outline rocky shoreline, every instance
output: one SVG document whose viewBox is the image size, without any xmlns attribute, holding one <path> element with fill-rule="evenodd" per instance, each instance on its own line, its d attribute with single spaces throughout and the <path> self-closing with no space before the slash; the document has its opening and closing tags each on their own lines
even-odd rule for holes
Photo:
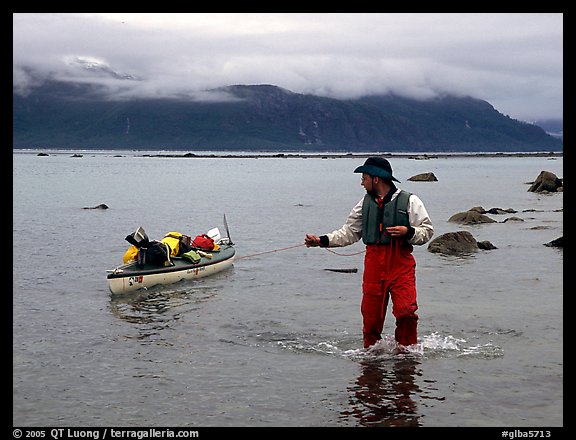
<svg viewBox="0 0 576 440">
<path fill-rule="evenodd" d="M 139 156 L 144 157 L 179 158 L 258 158 L 319 158 L 324 159 L 355 158 L 366 158 L 371 156 L 380 155 L 393 158 L 405 158 L 417 160 L 424 160 L 440 158 L 485 157 L 492 157 L 496 158 L 509 157 L 562 157 L 564 152 L 517 152 L 509 153 L 505 152 L 453 153 L 398 153 L 382 152 L 360 153 L 266 153 L 189 153 L 178 154 L 174 153 L 152 154 L 143 154 Z"/>
</svg>

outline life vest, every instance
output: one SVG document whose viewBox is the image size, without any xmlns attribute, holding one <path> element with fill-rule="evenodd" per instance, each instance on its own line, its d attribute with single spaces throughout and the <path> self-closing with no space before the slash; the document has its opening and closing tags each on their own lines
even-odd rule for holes
<svg viewBox="0 0 576 440">
<path fill-rule="evenodd" d="M 381 208 L 371 195 L 367 194 L 364 198 L 362 208 L 362 237 L 363 241 L 366 245 L 375 244 L 387 244 L 391 241 L 390 237 L 385 231 L 387 227 L 394 226 L 410 226 L 408 212 L 408 204 L 411 193 L 401 190 L 395 199 L 387 203 Z"/>
</svg>

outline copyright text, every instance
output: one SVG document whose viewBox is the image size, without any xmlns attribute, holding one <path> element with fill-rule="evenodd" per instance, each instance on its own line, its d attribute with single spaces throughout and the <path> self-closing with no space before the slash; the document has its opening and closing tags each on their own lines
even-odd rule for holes
<svg viewBox="0 0 576 440">
<path fill-rule="evenodd" d="M 43 429 L 21 428 L 13 428 L 13 439 L 50 439 L 57 440 L 80 439 L 102 440 L 109 439 L 135 439 L 139 440 L 146 439 L 175 439 L 200 438 L 199 431 L 180 428 L 158 428 L 136 429 L 114 428 L 97 428 L 93 429 L 77 428 L 49 428 Z"/>
</svg>

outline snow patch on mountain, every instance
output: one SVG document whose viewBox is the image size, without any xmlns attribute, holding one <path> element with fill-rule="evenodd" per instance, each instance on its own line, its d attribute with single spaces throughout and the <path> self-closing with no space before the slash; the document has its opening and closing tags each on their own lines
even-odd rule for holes
<svg viewBox="0 0 576 440">
<path fill-rule="evenodd" d="M 64 62 L 69 66 L 85 72 L 89 72 L 98 76 L 105 77 L 109 77 L 122 80 L 133 80 L 137 81 L 142 80 L 138 77 L 131 74 L 119 72 L 113 69 L 107 61 L 101 58 L 91 56 L 69 55 L 64 58 Z"/>
</svg>

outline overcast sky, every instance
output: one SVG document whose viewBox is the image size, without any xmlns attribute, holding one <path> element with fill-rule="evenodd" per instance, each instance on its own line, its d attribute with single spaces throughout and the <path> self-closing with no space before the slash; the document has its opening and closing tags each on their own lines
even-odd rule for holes
<svg viewBox="0 0 576 440">
<path fill-rule="evenodd" d="M 563 15 L 559 13 L 289 13 L 192 13 L 164 14 L 134 13 L 128 14 L 18 13 L 13 15 L 13 77 L 15 90 L 25 92 L 46 77 L 63 80 L 96 82 L 106 85 L 117 97 L 146 96 L 203 96 L 199 91 L 231 84 L 274 84 L 295 92 L 342 98 L 352 98 L 370 94 L 391 92 L 415 98 L 427 98 L 442 93 L 468 95 L 488 101 L 499 111 L 514 118 L 528 121 L 547 118 L 561 118 L 563 110 Z M 94 63 L 129 79 L 122 79 L 86 68 Z"/>
</svg>

